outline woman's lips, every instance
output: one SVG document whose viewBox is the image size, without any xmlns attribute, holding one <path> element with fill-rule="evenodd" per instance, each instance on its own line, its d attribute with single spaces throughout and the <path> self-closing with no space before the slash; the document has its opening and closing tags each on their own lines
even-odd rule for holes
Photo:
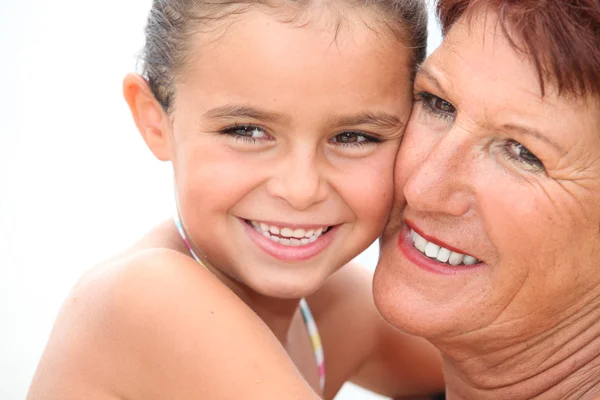
<svg viewBox="0 0 600 400">
<path fill-rule="evenodd" d="M 464 255 L 464 253 L 454 252 L 455 248 L 445 248 L 448 252 L 441 257 L 443 261 L 447 256 L 447 260 L 443 262 L 434 257 L 429 257 L 415 247 L 415 243 L 411 235 L 411 227 L 407 224 L 405 224 L 399 235 L 398 244 L 399 249 L 408 260 L 419 267 L 427 271 L 443 275 L 455 275 L 459 273 L 464 273 L 473 271 L 482 268 L 485 264 L 468 255 Z M 450 258 L 453 253 L 461 254 L 463 257 L 462 263 L 456 263 L 457 259 L 455 256 L 453 265 L 449 264 Z M 434 242 L 438 249 L 441 249 L 438 244 Z M 439 251 L 436 256 L 440 256 Z M 465 264 L 465 259 L 468 264 Z M 437 242 L 441 245 L 443 243 Z"/>
</svg>

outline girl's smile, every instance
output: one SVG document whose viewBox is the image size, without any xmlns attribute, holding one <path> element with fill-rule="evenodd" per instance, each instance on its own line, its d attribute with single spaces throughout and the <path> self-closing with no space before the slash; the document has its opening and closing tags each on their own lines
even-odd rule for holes
<svg viewBox="0 0 600 400">
<path fill-rule="evenodd" d="M 246 230 L 251 240 L 265 253 L 282 261 L 304 261 L 317 256 L 329 246 L 335 238 L 335 234 L 337 226 L 306 226 L 302 228 L 297 225 L 276 223 L 278 224 L 267 224 L 263 222 L 259 223 L 255 221 L 246 222 Z"/>
</svg>

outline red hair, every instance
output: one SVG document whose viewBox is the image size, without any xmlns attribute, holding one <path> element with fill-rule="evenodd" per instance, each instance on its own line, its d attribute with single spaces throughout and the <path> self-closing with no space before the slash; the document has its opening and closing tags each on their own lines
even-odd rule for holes
<svg viewBox="0 0 600 400">
<path fill-rule="evenodd" d="M 498 23 L 516 50 L 527 55 L 536 67 L 543 95 L 545 92 L 545 82 L 548 81 L 556 85 L 560 94 L 570 94 L 578 96 L 589 95 L 600 98 L 600 0 L 437 0 L 437 11 L 444 35 L 461 16 L 472 17 L 475 11 L 492 11 L 498 15 Z"/>
</svg>

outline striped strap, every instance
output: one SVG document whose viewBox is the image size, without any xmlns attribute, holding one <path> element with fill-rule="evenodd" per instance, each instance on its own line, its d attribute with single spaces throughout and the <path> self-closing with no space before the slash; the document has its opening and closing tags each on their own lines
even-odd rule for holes
<svg viewBox="0 0 600 400">
<path fill-rule="evenodd" d="M 304 298 L 300 300 L 299 306 L 309 334 L 315 354 L 315 358 L 317 363 L 321 389 L 325 390 L 325 367 L 323 347 L 321 341 L 318 329 L 306 300 Z"/>
</svg>

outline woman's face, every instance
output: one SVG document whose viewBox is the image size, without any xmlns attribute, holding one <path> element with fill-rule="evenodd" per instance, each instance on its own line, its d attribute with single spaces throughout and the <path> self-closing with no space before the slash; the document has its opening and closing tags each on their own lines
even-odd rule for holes
<svg viewBox="0 0 600 400">
<path fill-rule="evenodd" d="M 395 170 L 396 199 L 390 222 L 382 238 L 382 257 L 376 272 L 374 290 L 378 307 L 389 322 L 410 332 L 434 339 L 497 331 L 505 340 L 520 339 L 544 331 L 600 298 L 600 111 L 596 101 L 557 94 L 552 84 L 546 84 L 546 95 L 542 96 L 537 72 L 529 59 L 515 52 L 490 14 L 469 21 L 460 20 L 451 29 L 440 48 L 425 62 L 417 77 L 414 90 L 416 101 L 402 144 Z"/>
<path fill-rule="evenodd" d="M 376 33 L 362 23 L 346 24 L 338 31 L 329 26 L 319 27 L 319 19 L 304 26 L 285 22 L 257 10 L 244 13 L 210 38 L 199 39 L 192 47 L 191 63 L 176 88 L 169 156 L 173 164 L 182 220 L 197 251 L 226 276 L 267 296 L 296 298 L 313 292 L 337 269 L 352 259 L 380 235 L 387 220 L 393 197 L 393 168 L 399 144 L 411 111 L 410 51 L 385 33 Z"/>
</svg>

